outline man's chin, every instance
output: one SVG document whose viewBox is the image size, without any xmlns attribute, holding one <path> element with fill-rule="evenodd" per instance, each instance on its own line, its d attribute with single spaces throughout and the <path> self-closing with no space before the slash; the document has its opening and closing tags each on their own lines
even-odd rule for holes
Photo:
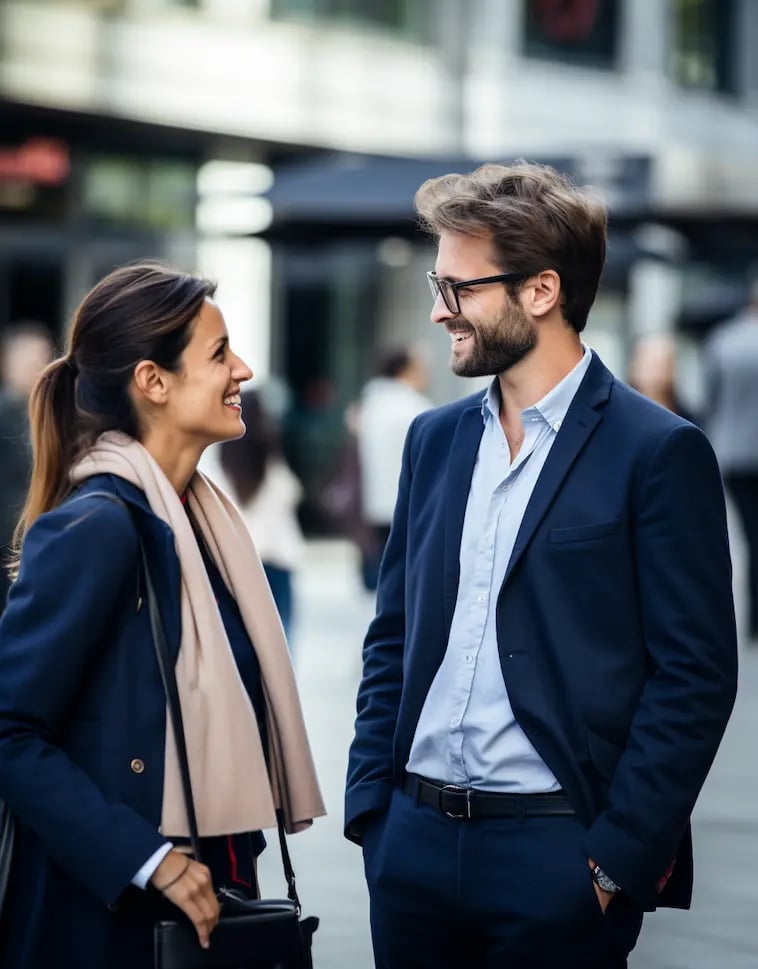
<svg viewBox="0 0 758 969">
<path fill-rule="evenodd" d="M 450 361 L 451 369 L 456 376 L 473 378 L 490 377 L 505 373 L 518 364 L 534 350 L 536 343 L 532 341 L 527 345 L 511 349 L 509 353 L 490 354 L 486 360 L 482 358 L 482 354 L 463 358 L 452 355 Z"/>
<path fill-rule="evenodd" d="M 470 362 L 453 359 L 451 362 L 451 370 L 457 376 L 467 378 L 473 378 L 490 376 L 494 376 L 494 373 L 488 369 L 481 368 L 471 364 Z"/>
<path fill-rule="evenodd" d="M 476 378 L 494 376 L 497 371 L 493 370 L 487 363 L 475 357 L 462 358 L 452 353 L 450 360 L 450 367 L 453 373 L 457 376 L 467 378 Z"/>
</svg>

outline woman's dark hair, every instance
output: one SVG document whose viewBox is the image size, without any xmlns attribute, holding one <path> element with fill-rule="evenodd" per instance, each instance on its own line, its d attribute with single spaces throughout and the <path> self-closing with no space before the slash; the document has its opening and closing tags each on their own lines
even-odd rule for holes
<svg viewBox="0 0 758 969">
<path fill-rule="evenodd" d="M 253 499 L 261 487 L 269 460 L 280 453 L 278 438 L 270 420 L 261 406 L 258 394 L 249 388 L 241 393 L 242 414 L 246 427 L 246 433 L 239 439 L 224 442 L 221 446 L 220 457 L 221 465 L 232 486 L 236 500 L 243 506 Z"/>
<path fill-rule="evenodd" d="M 87 294 L 77 310 L 67 340 L 67 354 L 51 363 L 42 373 L 30 396 L 29 411 L 33 453 L 33 467 L 27 500 L 14 536 L 15 568 L 23 538 L 37 517 L 59 504 L 71 490 L 69 472 L 72 466 L 104 431 L 115 430 L 139 438 L 138 419 L 128 391 L 137 363 L 149 359 L 168 371 L 178 372 L 181 355 L 191 338 L 192 326 L 206 299 L 215 295 L 215 283 L 153 261 L 142 261 L 115 269 Z"/>
</svg>

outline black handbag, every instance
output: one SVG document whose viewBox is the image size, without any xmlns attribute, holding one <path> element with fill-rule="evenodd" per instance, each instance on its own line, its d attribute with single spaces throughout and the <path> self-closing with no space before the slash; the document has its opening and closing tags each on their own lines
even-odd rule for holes
<svg viewBox="0 0 758 969">
<path fill-rule="evenodd" d="M 210 949 L 201 949 L 193 924 L 187 919 L 157 922 L 154 931 L 155 969 L 312 969 L 311 943 L 320 920 L 314 917 L 300 919 L 301 908 L 296 888 L 295 877 L 287 846 L 282 813 L 277 811 L 278 832 L 283 864 L 288 890 L 286 899 L 268 899 L 252 900 L 237 892 L 223 887 L 218 892 L 221 909 L 220 920 L 210 936 Z M 152 634 L 176 742 L 183 792 L 186 806 L 193 854 L 196 860 L 202 861 L 179 698 L 174 669 L 167 650 L 165 635 L 144 546 L 140 537 L 141 555 Z"/>
</svg>

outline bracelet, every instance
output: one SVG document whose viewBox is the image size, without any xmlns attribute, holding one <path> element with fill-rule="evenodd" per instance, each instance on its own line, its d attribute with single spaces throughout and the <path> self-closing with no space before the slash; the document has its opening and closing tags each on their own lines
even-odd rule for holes
<svg viewBox="0 0 758 969">
<path fill-rule="evenodd" d="M 165 885 L 161 888 L 156 888 L 161 894 L 165 894 L 165 892 L 182 878 L 186 873 L 190 865 L 190 859 L 187 857 L 185 866 L 180 873 L 171 880 Z"/>
</svg>

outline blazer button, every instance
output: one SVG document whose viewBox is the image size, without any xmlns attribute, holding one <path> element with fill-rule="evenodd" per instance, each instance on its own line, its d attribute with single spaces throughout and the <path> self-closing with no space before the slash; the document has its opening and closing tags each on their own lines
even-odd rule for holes
<svg viewBox="0 0 758 969">
<path fill-rule="evenodd" d="M 145 765 L 143 761 L 137 758 L 132 759 L 130 766 L 132 771 L 136 774 L 142 774 L 145 770 Z"/>
</svg>

